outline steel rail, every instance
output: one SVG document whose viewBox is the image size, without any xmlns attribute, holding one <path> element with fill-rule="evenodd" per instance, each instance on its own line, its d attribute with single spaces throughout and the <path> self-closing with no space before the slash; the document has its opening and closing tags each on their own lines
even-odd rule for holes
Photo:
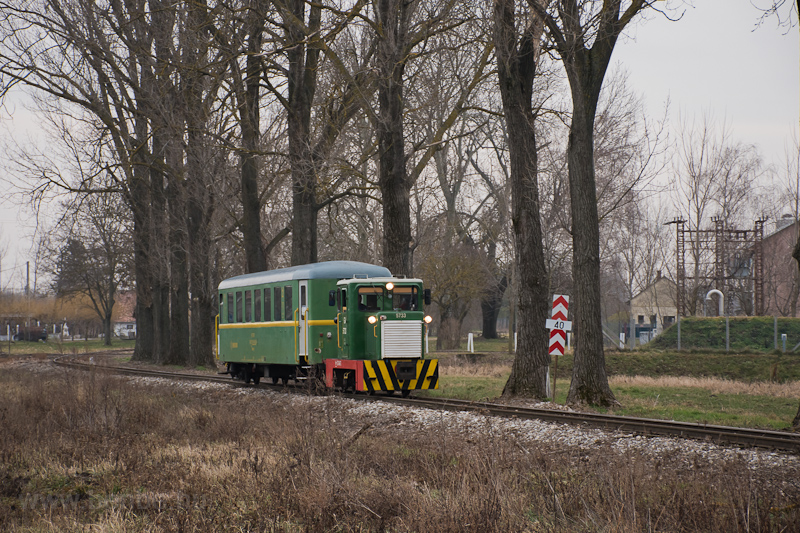
<svg viewBox="0 0 800 533">
<path fill-rule="evenodd" d="M 442 398 L 405 398 L 379 394 L 369 395 L 350 393 L 336 393 L 342 397 L 370 401 L 379 401 L 408 406 L 441 410 L 474 412 L 493 416 L 541 421 L 602 429 L 608 431 L 621 431 L 649 437 L 657 436 L 682 438 L 703 441 L 724 446 L 752 447 L 800 453 L 800 434 L 770 430 L 744 428 L 656 419 L 651 419 L 604 414 L 529 407 L 508 406 L 489 402 L 479 402 Z M 246 386 L 242 383 L 225 377 L 183 373 L 163 370 L 144 369 L 79 361 L 73 358 L 56 358 L 53 362 L 58 365 L 86 370 L 96 369 L 106 370 L 125 375 L 223 383 L 234 386 Z M 287 386 L 262 383 L 260 387 L 273 390 L 284 390 Z M 309 390 L 304 384 L 296 389 Z M 95 353 L 94 356 L 115 354 Z"/>
<path fill-rule="evenodd" d="M 401 405 L 404 404 L 435 409 L 469 411 L 480 412 L 500 417 L 524 419 L 534 419 L 549 422 L 597 428 L 606 430 L 627 432 L 650 437 L 655 436 L 676 437 L 710 442 L 716 444 L 800 452 L 800 434 L 796 433 L 759 429 L 743 428 L 668 420 L 639 418 L 614 415 L 528 407 L 513 407 L 486 402 L 473 402 L 450 399 L 408 398 L 410 399 L 387 397 L 381 399 Z"/>
</svg>

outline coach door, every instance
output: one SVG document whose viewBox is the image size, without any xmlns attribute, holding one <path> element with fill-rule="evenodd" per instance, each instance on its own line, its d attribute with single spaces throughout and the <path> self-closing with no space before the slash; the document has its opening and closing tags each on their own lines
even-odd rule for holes
<svg viewBox="0 0 800 533">
<path fill-rule="evenodd" d="M 300 292 L 299 305 L 298 346 L 299 356 L 308 356 L 308 330 L 307 326 L 308 318 L 308 285 L 307 281 L 299 281 L 299 288 Z"/>
</svg>

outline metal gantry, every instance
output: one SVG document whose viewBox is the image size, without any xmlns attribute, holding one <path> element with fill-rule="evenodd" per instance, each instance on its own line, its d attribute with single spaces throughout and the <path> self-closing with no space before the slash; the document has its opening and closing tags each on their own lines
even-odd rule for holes
<svg viewBox="0 0 800 533">
<path fill-rule="evenodd" d="M 676 224 L 676 266 L 677 312 L 678 316 L 685 316 L 687 301 L 686 280 L 692 281 L 693 292 L 702 289 L 714 288 L 726 294 L 738 294 L 740 300 L 747 309 L 745 296 L 752 296 L 752 309 L 746 310 L 748 314 L 761 315 L 764 311 L 763 230 L 765 219 L 757 219 L 752 230 L 728 228 L 721 217 L 712 217 L 714 229 L 705 230 L 686 228 L 686 221 L 678 217 L 666 224 Z M 686 252 L 687 240 L 691 251 L 691 261 L 692 271 L 688 276 L 686 270 Z M 690 297 L 697 299 L 697 293 Z M 727 302 L 732 302 L 733 298 L 729 298 Z"/>
</svg>

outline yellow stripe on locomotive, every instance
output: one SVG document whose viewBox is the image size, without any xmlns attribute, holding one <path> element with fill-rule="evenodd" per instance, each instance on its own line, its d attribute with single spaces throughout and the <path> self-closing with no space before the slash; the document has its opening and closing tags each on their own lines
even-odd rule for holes
<svg viewBox="0 0 800 533">
<path fill-rule="evenodd" d="M 428 389 L 438 389 L 438 359 L 419 360 L 387 360 L 363 361 L 364 366 L 363 379 L 363 390 L 370 392 L 381 391 L 402 391 Z"/>
</svg>

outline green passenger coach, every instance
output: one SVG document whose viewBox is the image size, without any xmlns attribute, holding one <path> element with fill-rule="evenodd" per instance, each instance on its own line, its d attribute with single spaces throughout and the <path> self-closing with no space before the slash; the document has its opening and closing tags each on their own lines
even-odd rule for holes
<svg viewBox="0 0 800 533">
<path fill-rule="evenodd" d="M 313 376 L 322 378 L 327 387 L 369 392 L 380 391 L 400 391 L 407 396 L 412 389 L 438 389 L 438 360 L 425 358 L 425 336 L 430 317 L 424 315 L 424 305 L 430 304 L 430 294 L 419 279 L 393 277 L 385 267 L 350 261 L 330 261 L 238 276 L 222 281 L 219 286 L 219 314 L 217 318 L 217 355 L 233 378 L 256 383 L 268 377 L 272 382 L 307 379 Z"/>
</svg>

